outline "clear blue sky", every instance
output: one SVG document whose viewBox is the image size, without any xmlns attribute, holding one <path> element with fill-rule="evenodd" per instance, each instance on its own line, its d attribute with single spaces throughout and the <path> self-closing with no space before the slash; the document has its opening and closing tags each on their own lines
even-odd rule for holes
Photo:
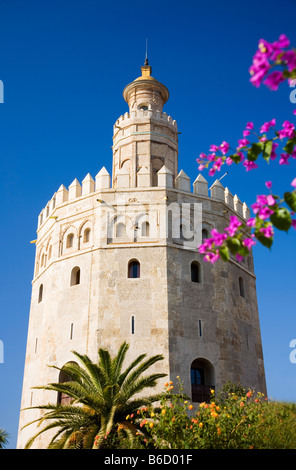
<svg viewBox="0 0 296 470">
<path fill-rule="evenodd" d="M 249 82 L 248 69 L 260 38 L 272 41 L 284 32 L 296 46 L 295 22 L 296 5 L 294 0 L 239 2 L 235 1 L 163 0 L 144 2 L 133 1 L 57 0 L 0 0 L 0 79 L 4 82 L 5 104 L 0 104 L 1 212 L 2 221 L 1 240 L 1 315 L 0 338 L 4 344 L 4 363 L 0 365 L 0 426 L 10 434 L 9 448 L 15 448 L 19 414 L 35 250 L 30 241 L 36 238 L 36 227 L 38 214 L 62 183 L 67 187 L 76 178 L 81 181 L 89 171 L 94 178 L 103 165 L 111 172 L 112 152 L 112 127 L 117 118 L 128 110 L 122 95 L 123 87 L 140 75 L 140 67 L 144 62 L 146 37 L 148 37 L 148 55 L 154 76 L 170 89 L 170 97 L 165 109 L 178 123 L 180 133 L 179 166 L 194 180 L 198 173 L 196 159 L 200 152 L 207 152 L 210 144 L 220 144 L 224 139 L 235 145 L 248 120 L 258 125 L 275 117 L 280 126 L 285 119 L 293 119 L 288 86 L 284 83 L 278 92 L 270 92 L 265 88 L 255 89 Z M 273 399 L 296 401 L 296 365 L 289 361 L 290 341 L 296 337 L 295 306 L 295 248 L 296 232 L 287 234 L 277 232 L 275 244 L 271 251 L 259 246 L 254 248 L 258 298 L 268 392 Z M 262 164 L 256 172 L 246 173 L 242 167 L 232 165 L 222 182 L 248 204 L 254 202 L 256 195 L 265 191 L 264 181 L 272 179 L 277 195 L 285 191 L 296 174 L 295 167 Z"/>
</svg>

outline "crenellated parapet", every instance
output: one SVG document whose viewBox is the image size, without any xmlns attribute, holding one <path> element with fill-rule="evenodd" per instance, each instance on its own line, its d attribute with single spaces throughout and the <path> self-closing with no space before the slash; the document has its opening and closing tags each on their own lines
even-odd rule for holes
<svg viewBox="0 0 296 470">
<path fill-rule="evenodd" d="M 151 186 L 151 180 L 148 168 L 143 167 L 138 170 L 137 175 L 137 187 L 130 187 L 130 180 L 129 173 L 124 168 L 118 173 L 116 189 L 112 188 L 111 183 L 111 178 L 105 167 L 100 170 L 94 179 L 89 173 L 85 177 L 81 183 L 75 178 L 68 188 L 63 185 L 61 185 L 40 213 L 38 220 L 38 229 L 47 220 L 51 218 L 56 218 L 53 214 L 56 208 L 65 204 L 69 204 L 79 200 L 104 191 L 136 191 L 148 189 L 153 190 L 157 189 L 174 190 L 198 196 L 200 198 L 223 202 L 234 212 L 240 217 L 246 219 L 250 218 L 250 211 L 246 203 L 241 201 L 237 195 L 232 195 L 228 187 L 224 187 L 218 179 L 208 189 L 208 181 L 200 174 L 196 177 L 191 189 L 191 180 L 182 169 L 174 180 L 171 170 L 164 165 L 157 173 L 157 186 Z"/>
<path fill-rule="evenodd" d="M 139 121 L 139 122 L 143 123 L 143 119 L 148 119 L 153 121 L 157 124 L 164 124 L 172 128 L 173 131 L 177 132 L 177 121 L 175 120 L 169 115 L 166 112 L 154 111 L 151 109 L 144 110 L 142 109 L 135 109 L 130 112 L 131 113 L 127 112 L 119 117 L 113 127 L 114 133 L 118 132 L 118 127 L 129 126 L 135 122 Z"/>
</svg>

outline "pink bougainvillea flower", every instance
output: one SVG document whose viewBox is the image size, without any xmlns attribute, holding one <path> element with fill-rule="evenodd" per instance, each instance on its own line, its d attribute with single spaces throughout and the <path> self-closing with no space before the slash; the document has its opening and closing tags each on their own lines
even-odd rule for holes
<svg viewBox="0 0 296 470">
<path fill-rule="evenodd" d="M 268 206 L 273 206 L 275 203 L 276 202 L 273 196 L 272 195 L 268 195 L 267 197 L 266 195 L 266 201 Z"/>
<path fill-rule="evenodd" d="M 285 81 L 285 76 L 284 78 L 283 72 L 279 71 L 274 71 L 265 79 L 264 83 L 270 90 L 274 91 L 278 90 L 279 84 Z"/>
<path fill-rule="evenodd" d="M 256 244 L 254 240 L 252 239 L 254 238 L 245 238 L 247 239 L 243 240 L 243 242 L 242 242 L 244 246 L 248 248 L 248 250 L 250 250 L 252 246 Z"/>
<path fill-rule="evenodd" d="M 209 151 L 211 152 L 215 152 L 219 150 L 219 147 L 215 145 L 211 145 Z"/>
<path fill-rule="evenodd" d="M 295 189 L 296 187 L 296 176 L 291 183 L 291 187 L 292 185 Z"/>
<path fill-rule="evenodd" d="M 241 255 L 237 253 L 236 255 L 236 259 L 239 261 L 242 261 L 244 257 Z"/>
<path fill-rule="evenodd" d="M 273 44 L 273 46 L 277 46 L 282 49 L 284 49 L 290 46 L 290 41 L 285 34 L 281 34 L 279 37 L 278 41 L 275 41 Z"/>
<path fill-rule="evenodd" d="M 241 223 L 237 218 L 236 216 L 230 216 L 230 222 L 229 226 L 224 229 L 230 234 L 228 235 L 233 236 L 237 230 L 242 224 Z"/>
<path fill-rule="evenodd" d="M 238 142 L 239 146 L 238 144 L 238 148 L 241 148 L 246 146 L 250 143 L 247 139 L 243 138 L 245 139 L 239 139 Z"/>
<path fill-rule="evenodd" d="M 273 143 L 272 146 L 272 150 L 270 155 L 270 159 L 273 160 L 275 160 L 277 156 L 277 153 L 276 155 L 275 151 L 279 145 L 278 143 Z"/>
<path fill-rule="evenodd" d="M 228 151 L 230 147 L 230 146 L 227 142 L 223 141 L 219 148 L 223 155 L 225 155 Z"/>
<path fill-rule="evenodd" d="M 253 130 L 254 129 L 254 125 L 253 122 L 248 122 L 246 126 L 246 129 L 249 130 Z"/>
<path fill-rule="evenodd" d="M 291 50 L 287 51 L 281 56 L 281 59 L 287 66 L 289 72 L 293 71 L 296 67 L 296 55 L 295 51 Z"/>
<path fill-rule="evenodd" d="M 249 68 L 249 72 L 251 76 L 250 81 L 254 86 L 258 88 L 261 85 L 262 81 L 267 74 L 270 68 L 270 64 L 266 56 L 260 52 L 258 50 L 253 57 L 253 61 L 251 66 Z"/>
<path fill-rule="evenodd" d="M 227 165 L 231 166 L 229 165 L 233 164 L 233 160 L 229 157 L 227 157 L 225 161 Z"/>
<path fill-rule="evenodd" d="M 292 221 L 292 226 L 296 231 L 296 221 L 294 218 Z"/>
<path fill-rule="evenodd" d="M 294 111 L 293 109 L 293 114 L 296 115 L 296 108 Z"/>
<path fill-rule="evenodd" d="M 264 133 L 269 131 L 270 127 L 274 127 L 276 125 L 276 121 L 277 120 L 273 119 L 270 121 L 266 122 L 262 125 L 260 129 L 260 133 Z"/>
<path fill-rule="evenodd" d="M 223 233 L 222 234 L 215 229 L 214 228 L 211 232 L 211 234 L 214 240 L 216 246 L 218 246 L 222 245 L 225 240 L 226 240 L 227 236 L 227 234 Z"/>
<path fill-rule="evenodd" d="M 284 121 L 283 125 L 281 126 L 284 128 L 279 131 L 279 138 L 281 139 L 286 137 L 290 138 L 294 137 L 294 131 L 295 127 L 294 124 L 288 121 Z"/>
<path fill-rule="evenodd" d="M 268 189 L 271 189 L 272 185 L 272 182 L 270 181 L 266 181 L 265 184 Z"/>
<path fill-rule="evenodd" d="M 208 252 L 204 258 L 205 261 L 210 262 L 213 264 L 220 258 L 220 254 L 218 252 L 216 253 L 210 252 L 209 254 Z"/>
<path fill-rule="evenodd" d="M 250 227 L 254 227 L 256 223 L 256 218 L 249 218 L 246 223 L 246 225 Z"/>
<path fill-rule="evenodd" d="M 287 165 L 289 164 L 288 160 L 290 156 L 290 155 L 286 153 L 282 153 L 280 157 L 279 164 L 281 165 L 285 165 L 283 164 Z"/>
<path fill-rule="evenodd" d="M 222 157 L 218 157 L 214 164 L 213 163 L 213 168 L 218 171 L 220 171 L 221 167 L 223 163 Z"/>
<path fill-rule="evenodd" d="M 246 171 L 252 171 L 250 170 L 254 169 L 258 168 L 258 166 L 255 162 L 247 160 L 246 159 L 243 163 L 244 167 L 245 165 Z"/>
<path fill-rule="evenodd" d="M 274 212 L 273 210 L 268 208 L 269 207 L 264 207 L 260 209 L 258 213 L 258 217 L 262 220 L 268 219 Z"/>
<path fill-rule="evenodd" d="M 264 56 L 270 57 L 274 50 L 274 48 L 272 44 L 263 39 L 260 39 L 258 44 L 258 48 L 261 54 L 266 55 Z"/>
<path fill-rule="evenodd" d="M 268 227 L 262 227 L 260 230 L 261 234 L 262 232 L 263 234 L 266 238 L 270 238 L 273 237 L 274 234 L 273 229 L 271 225 L 266 226 Z"/>
</svg>

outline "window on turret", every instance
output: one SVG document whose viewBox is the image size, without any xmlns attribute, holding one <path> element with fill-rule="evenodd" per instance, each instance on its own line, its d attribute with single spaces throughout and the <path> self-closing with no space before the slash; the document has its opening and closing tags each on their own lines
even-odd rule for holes
<svg viewBox="0 0 296 470">
<path fill-rule="evenodd" d="M 71 233 L 67 236 L 66 247 L 67 248 L 71 248 L 73 247 L 74 239 L 74 235 L 75 234 Z"/>
<path fill-rule="evenodd" d="M 89 243 L 90 241 L 90 232 L 91 232 L 90 228 L 86 228 L 84 231 L 83 238 L 83 243 Z"/>
<path fill-rule="evenodd" d="M 43 284 L 41 284 L 39 288 L 38 299 L 38 303 L 40 303 L 42 301 L 43 297 Z"/>
<path fill-rule="evenodd" d="M 194 260 L 191 264 L 191 281 L 197 283 L 201 283 L 201 266 L 199 262 L 195 261 Z"/>
<path fill-rule="evenodd" d="M 245 298 L 245 292 L 244 281 L 242 277 L 239 277 L 239 288 L 240 296 L 244 298 Z"/>
<path fill-rule="evenodd" d="M 76 266 L 72 269 L 71 274 L 70 284 L 71 286 L 80 284 L 80 268 Z"/>
<path fill-rule="evenodd" d="M 140 263 L 136 260 L 131 260 L 128 265 L 128 278 L 140 278 Z"/>
<path fill-rule="evenodd" d="M 122 238 L 126 236 L 126 228 L 124 223 L 121 222 L 116 225 L 116 237 L 118 238 Z"/>
<path fill-rule="evenodd" d="M 141 236 L 144 237 L 149 237 L 150 231 L 150 227 L 149 222 L 146 221 L 141 224 Z"/>
</svg>

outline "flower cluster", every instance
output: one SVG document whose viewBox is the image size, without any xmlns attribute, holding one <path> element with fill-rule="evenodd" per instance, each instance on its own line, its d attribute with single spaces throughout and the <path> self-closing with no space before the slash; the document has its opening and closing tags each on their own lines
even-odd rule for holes
<svg viewBox="0 0 296 470">
<path fill-rule="evenodd" d="M 282 129 L 276 130 L 275 128 L 277 120 L 273 119 L 264 123 L 260 126 L 259 133 L 255 132 L 253 122 L 248 122 L 242 134 L 242 138 L 238 139 L 237 147 L 233 150 L 228 143 L 224 141 L 221 145 L 211 145 L 209 149 L 209 154 L 201 153 L 197 159 L 199 172 L 208 169 L 210 176 L 214 176 L 216 172 L 221 170 L 221 167 L 225 164 L 229 166 L 235 163 L 242 163 L 247 172 L 259 167 L 256 162 L 260 154 L 266 162 L 276 160 L 278 156 L 276 151 L 280 144 L 275 140 L 279 140 L 285 144 L 283 151 L 279 156 L 279 165 L 288 165 L 290 157 L 296 160 L 296 134 L 295 125 L 289 121 L 285 120 L 282 125 Z M 256 139 L 253 143 L 250 139 L 252 133 Z M 273 132 L 274 134 L 267 137 L 268 132 Z"/>
<path fill-rule="evenodd" d="M 256 201 L 251 207 L 254 213 L 254 217 L 250 217 L 245 223 L 241 222 L 235 215 L 230 216 L 229 224 L 222 233 L 216 229 L 212 229 L 210 238 L 206 239 L 199 247 L 199 252 L 204 255 L 204 260 L 213 264 L 220 258 L 225 261 L 229 260 L 230 254 L 234 255 L 237 261 L 241 261 L 251 250 L 257 241 L 270 248 L 273 242 L 274 232 L 274 227 L 286 231 L 292 226 L 296 230 L 296 219 L 292 219 L 296 211 L 296 177 L 290 184 L 295 189 L 291 192 L 286 192 L 282 201 L 279 196 L 271 194 L 272 183 L 268 180 L 265 185 L 270 190 L 270 194 L 264 195 L 258 195 Z M 281 206 L 282 202 L 286 203 L 289 208 Z"/>
<path fill-rule="evenodd" d="M 249 69 L 249 72 L 251 76 L 250 81 L 254 86 L 258 87 L 263 83 L 271 90 L 277 90 L 280 84 L 287 79 L 295 78 L 296 74 L 296 53 L 294 49 L 288 49 L 290 46 L 290 40 L 283 33 L 276 42 L 271 43 L 263 39 L 259 39 L 258 49 L 253 57 L 252 64 Z M 279 70 L 278 69 L 271 71 L 275 67 L 284 68 Z"/>
</svg>

